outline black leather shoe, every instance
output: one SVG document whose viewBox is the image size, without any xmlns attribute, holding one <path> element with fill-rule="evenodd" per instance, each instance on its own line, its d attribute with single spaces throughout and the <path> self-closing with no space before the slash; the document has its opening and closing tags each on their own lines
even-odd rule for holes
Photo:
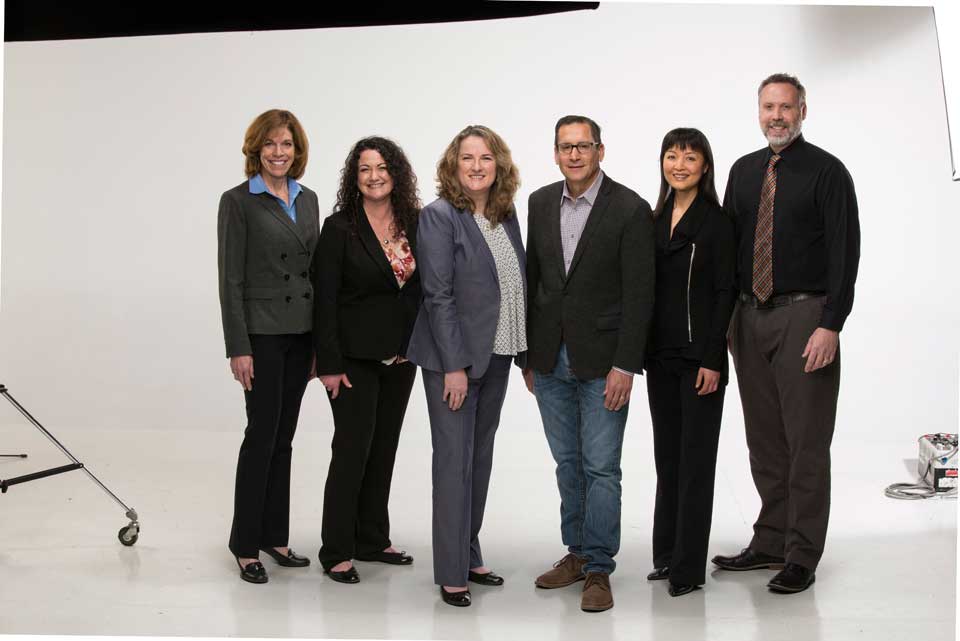
<svg viewBox="0 0 960 641">
<path fill-rule="evenodd" d="M 252 583 L 260 584 L 268 582 L 268 576 L 264 567 L 259 561 L 249 563 L 245 566 L 241 565 L 239 558 L 235 558 L 240 569 L 240 575 L 243 580 Z"/>
<path fill-rule="evenodd" d="M 293 550 L 288 548 L 288 554 L 284 555 L 273 548 L 261 548 L 263 552 L 267 553 L 271 557 L 281 566 L 286 567 L 306 567 L 310 565 L 310 560 L 306 557 L 296 554 Z"/>
<path fill-rule="evenodd" d="M 504 580 L 502 576 L 498 575 L 492 571 L 487 573 L 476 573 L 472 571 L 469 571 L 468 576 L 468 580 L 481 585 L 490 586 L 500 586 L 504 584 Z"/>
<path fill-rule="evenodd" d="M 784 568 L 766 585 L 771 591 L 782 593 L 795 593 L 804 591 L 814 583 L 815 579 L 815 572 L 797 564 L 793 563 L 787 563 Z"/>
<path fill-rule="evenodd" d="M 758 569 L 781 569 L 785 561 L 783 557 L 777 557 L 756 552 L 747 547 L 742 550 L 739 554 L 731 556 L 716 555 L 711 562 L 722 569 L 736 571 L 744 571 Z"/>
<path fill-rule="evenodd" d="M 379 562 L 396 565 L 409 565 L 413 563 L 413 557 L 408 555 L 405 551 L 397 552 L 390 552 L 381 551 L 377 552 L 362 555 L 355 556 L 356 560 L 367 562 Z"/>
<path fill-rule="evenodd" d="M 670 570 L 668 566 L 664 566 L 662 567 L 656 568 L 646 576 L 647 581 L 652 581 L 668 579 Z"/>
<path fill-rule="evenodd" d="M 341 583 L 354 584 L 360 581 L 359 575 L 355 567 L 352 567 L 344 571 L 333 571 L 325 568 L 323 572 L 333 580 Z"/>
<path fill-rule="evenodd" d="M 442 585 L 439 587 L 443 602 L 456 607 L 466 607 L 471 605 L 471 595 L 469 590 L 458 592 L 447 592 Z"/>
<path fill-rule="evenodd" d="M 671 597 L 676 597 L 691 593 L 692 592 L 701 589 L 700 586 L 684 584 L 680 584 L 670 581 L 669 583 L 668 592 Z"/>
</svg>

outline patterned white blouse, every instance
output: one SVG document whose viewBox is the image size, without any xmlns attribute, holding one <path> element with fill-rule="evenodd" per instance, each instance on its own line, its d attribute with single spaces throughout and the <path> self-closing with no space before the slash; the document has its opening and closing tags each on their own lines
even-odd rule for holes
<svg viewBox="0 0 960 641">
<path fill-rule="evenodd" d="M 527 350 L 525 308 L 523 281 L 516 252 L 502 224 L 492 228 L 489 221 L 481 214 L 474 213 L 474 218 L 494 258 L 499 282 L 501 299 L 498 322 L 494 342 L 493 353 L 500 355 L 514 355 Z"/>
</svg>

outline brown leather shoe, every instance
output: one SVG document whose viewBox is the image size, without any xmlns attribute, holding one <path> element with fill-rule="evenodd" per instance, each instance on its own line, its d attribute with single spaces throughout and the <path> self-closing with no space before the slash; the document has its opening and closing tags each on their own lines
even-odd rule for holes
<svg viewBox="0 0 960 641">
<path fill-rule="evenodd" d="M 565 587 L 584 579 L 583 567 L 586 561 L 569 552 L 566 556 L 554 564 L 553 569 L 539 576 L 535 581 L 536 587 L 544 589 L 551 589 Z"/>
<path fill-rule="evenodd" d="M 608 574 L 597 572 L 589 572 L 586 576 L 586 580 L 581 599 L 581 609 L 586 612 L 599 612 L 607 610 L 613 607 L 614 603 Z"/>
</svg>

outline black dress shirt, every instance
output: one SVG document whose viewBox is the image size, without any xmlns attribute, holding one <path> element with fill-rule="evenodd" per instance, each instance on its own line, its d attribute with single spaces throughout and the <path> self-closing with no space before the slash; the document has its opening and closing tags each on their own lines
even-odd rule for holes
<svg viewBox="0 0 960 641">
<path fill-rule="evenodd" d="M 780 153 L 781 159 L 776 166 L 777 182 L 774 205 L 773 244 L 773 295 L 797 292 L 826 293 L 826 301 L 819 327 L 840 331 L 852 307 L 860 250 L 860 233 L 857 201 L 852 179 L 841 161 L 820 148 L 805 141 L 802 135 Z M 724 208 L 734 218 L 738 243 L 737 284 L 741 292 L 752 294 L 754 237 L 763 178 L 772 150 L 767 147 L 740 158 L 731 168 L 724 198 Z"/>
</svg>

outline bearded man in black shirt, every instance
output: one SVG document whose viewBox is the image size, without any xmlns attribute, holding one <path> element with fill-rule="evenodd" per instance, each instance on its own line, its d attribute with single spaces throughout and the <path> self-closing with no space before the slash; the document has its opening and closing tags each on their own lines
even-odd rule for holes
<svg viewBox="0 0 960 641">
<path fill-rule="evenodd" d="M 782 569 L 767 585 L 772 590 L 785 593 L 802 592 L 814 582 L 815 571 L 823 552 L 830 505 L 830 445 L 834 429 L 840 378 L 839 334 L 852 307 L 859 259 L 860 234 L 857 203 L 852 179 L 840 160 L 804 140 L 800 129 L 807 112 L 805 89 L 795 77 L 776 73 L 762 81 L 759 91 L 759 123 L 769 145 L 738 160 L 730 170 L 723 206 L 734 218 L 737 235 L 737 279 L 739 302 L 730 327 L 730 344 L 738 379 L 753 478 L 762 503 L 750 544 L 735 556 L 716 556 L 712 562 L 725 570 Z"/>
</svg>

